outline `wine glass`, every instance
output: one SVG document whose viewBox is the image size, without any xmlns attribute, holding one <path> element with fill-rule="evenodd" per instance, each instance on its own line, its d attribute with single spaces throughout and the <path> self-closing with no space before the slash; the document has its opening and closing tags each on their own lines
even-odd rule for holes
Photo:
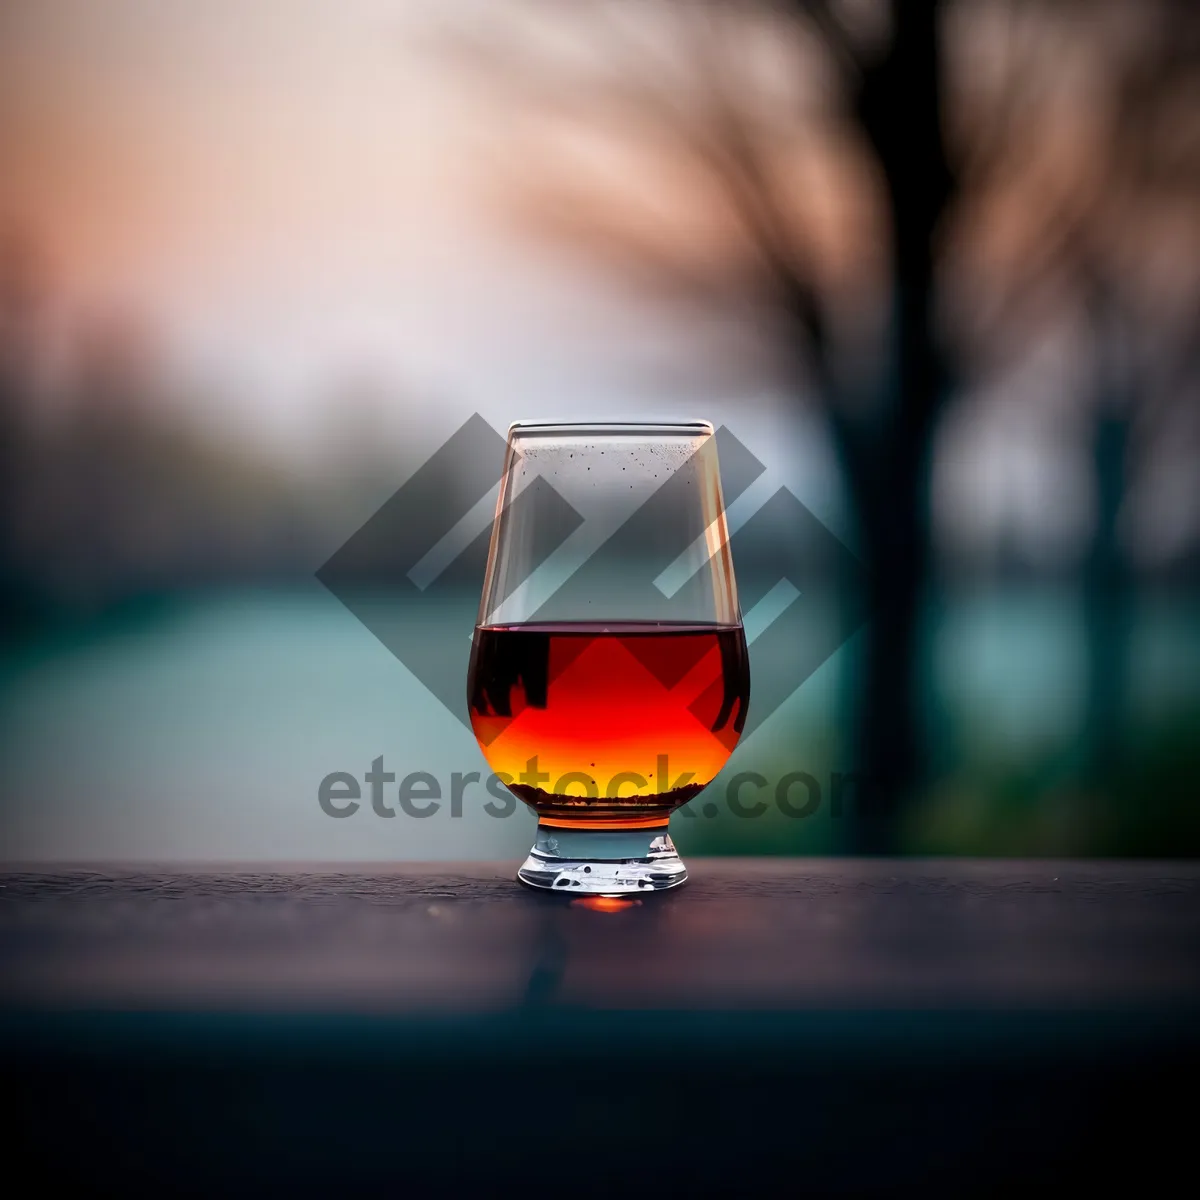
<svg viewBox="0 0 1200 1200">
<path fill-rule="evenodd" d="M 515 423 L 508 431 L 506 456 L 469 669 L 468 702 L 473 731 L 494 772 L 538 817 L 535 842 L 517 877 L 524 884 L 568 893 L 617 896 L 676 887 L 688 877 L 668 832 L 669 816 L 709 784 L 731 754 L 745 724 L 749 694 L 748 658 L 729 545 L 713 427 L 705 420 L 681 423 Z"/>
</svg>

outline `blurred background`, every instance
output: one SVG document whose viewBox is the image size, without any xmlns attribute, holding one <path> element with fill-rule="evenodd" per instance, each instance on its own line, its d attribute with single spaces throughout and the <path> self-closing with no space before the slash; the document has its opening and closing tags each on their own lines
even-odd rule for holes
<svg viewBox="0 0 1200 1200">
<path fill-rule="evenodd" d="M 868 817 L 675 818 L 682 852 L 1195 855 L 1200 845 L 1200 107 L 1200 8 L 1186 0 L 850 0 L 603 3 L 259 0 L 188 5 L 136 0 L 3 0 L 0 32 L 0 854 L 9 861 L 516 858 L 529 847 L 533 818 L 490 819 L 478 803 L 460 819 L 329 819 L 316 804 L 320 779 L 339 771 L 487 771 L 471 737 L 315 578 L 314 573 L 473 412 L 489 420 L 704 417 L 729 427 L 768 469 L 730 521 L 735 530 L 780 485 L 790 489 L 868 569 L 873 615 L 732 758 L 724 773 L 866 772 L 880 797 Z M 750 650 L 756 687 L 782 667 Z"/>
</svg>

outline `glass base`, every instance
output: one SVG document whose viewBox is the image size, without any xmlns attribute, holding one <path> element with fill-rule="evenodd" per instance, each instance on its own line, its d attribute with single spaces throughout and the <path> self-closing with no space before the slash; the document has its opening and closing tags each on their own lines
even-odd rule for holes
<svg viewBox="0 0 1200 1200">
<path fill-rule="evenodd" d="M 669 837 L 667 823 L 657 826 L 630 830 L 561 828 L 539 824 L 534 845 L 517 874 L 518 880 L 530 887 L 577 895 L 627 896 L 676 887 L 687 881 L 687 870 Z"/>
</svg>

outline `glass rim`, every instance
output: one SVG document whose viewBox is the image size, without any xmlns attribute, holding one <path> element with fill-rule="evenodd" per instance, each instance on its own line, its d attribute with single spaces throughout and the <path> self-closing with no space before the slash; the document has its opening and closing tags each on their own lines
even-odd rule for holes
<svg viewBox="0 0 1200 1200">
<path fill-rule="evenodd" d="M 578 435 L 590 433 L 598 437 L 669 435 L 684 436 L 712 436 L 715 431 L 712 423 L 704 418 L 679 421 L 582 421 L 578 422 L 533 420 L 512 422 L 508 429 L 508 438 L 527 435 Z"/>
</svg>

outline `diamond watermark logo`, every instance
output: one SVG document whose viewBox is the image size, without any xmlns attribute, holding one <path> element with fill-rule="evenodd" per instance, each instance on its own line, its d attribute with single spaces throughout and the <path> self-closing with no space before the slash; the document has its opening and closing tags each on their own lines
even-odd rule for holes
<svg viewBox="0 0 1200 1200">
<path fill-rule="evenodd" d="M 469 729 L 466 690 L 470 645 L 486 569 L 492 513 L 483 514 L 483 502 L 494 492 L 505 456 L 506 437 L 475 413 L 317 570 L 317 578 L 424 687 L 427 692 Z M 782 486 L 774 490 L 729 536 L 751 662 L 752 696 L 741 739 L 743 745 L 867 619 L 867 587 L 860 562 L 794 494 Z M 670 478 L 561 580 L 543 609 L 586 589 L 607 573 L 621 570 L 629 595 L 645 589 L 647 613 L 688 587 L 703 586 L 707 568 L 697 570 L 686 546 L 664 548 L 659 562 L 631 552 L 675 501 L 671 491 L 679 480 Z M 528 507 L 520 524 L 536 532 L 525 578 L 529 578 L 585 524 L 583 516 L 542 476 L 520 490 L 510 504 Z M 724 498 L 728 509 L 766 475 L 764 464 L 725 426 L 715 432 Z M 677 578 L 679 563 L 689 562 L 692 574 Z M 510 592 L 526 580 L 506 579 Z"/>
</svg>

